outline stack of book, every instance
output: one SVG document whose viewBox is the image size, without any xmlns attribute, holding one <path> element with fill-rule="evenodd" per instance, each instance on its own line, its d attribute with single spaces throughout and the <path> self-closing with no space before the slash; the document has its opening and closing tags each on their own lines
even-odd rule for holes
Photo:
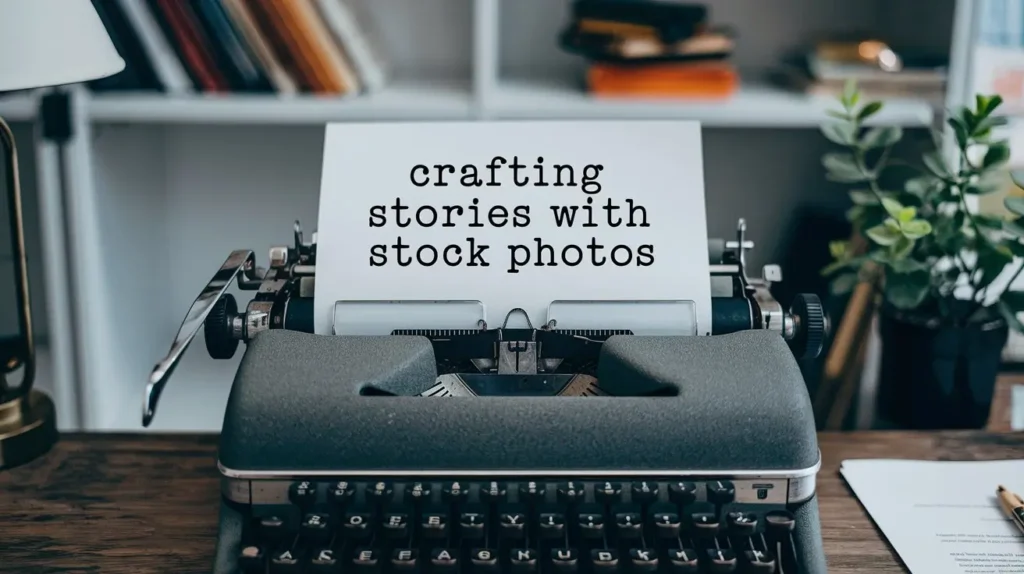
<svg viewBox="0 0 1024 574">
<path fill-rule="evenodd" d="M 127 68 L 122 73 L 88 84 L 94 91 L 136 91 L 174 94 L 247 92 L 292 95 L 302 93 L 347 96 L 374 91 L 384 86 L 389 72 L 377 45 L 370 41 L 367 19 L 356 12 L 349 0 L 92 0 Z"/>
<path fill-rule="evenodd" d="M 817 43 L 811 48 L 786 58 L 775 76 L 783 86 L 808 94 L 833 98 L 841 94 L 847 81 L 854 79 L 866 99 L 913 98 L 925 100 L 939 108 L 944 107 L 948 60 L 948 55 L 891 46 L 884 42 L 872 39 L 855 40 L 828 40 Z"/>
<path fill-rule="evenodd" d="M 586 85 L 588 91 L 595 96 L 646 98 L 650 97 L 718 99 L 728 97 L 736 91 L 739 83 L 738 75 L 729 59 L 734 49 L 734 38 L 730 29 L 711 27 L 708 23 L 708 9 L 705 5 L 668 2 L 661 0 L 578 0 L 573 4 L 572 21 L 560 36 L 560 43 L 564 50 L 584 56 L 588 61 Z"/>
</svg>

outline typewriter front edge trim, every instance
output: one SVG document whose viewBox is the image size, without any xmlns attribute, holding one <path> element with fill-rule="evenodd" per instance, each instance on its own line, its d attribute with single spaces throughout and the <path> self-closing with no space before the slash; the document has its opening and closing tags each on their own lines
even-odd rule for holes
<svg viewBox="0 0 1024 574">
<path fill-rule="evenodd" d="M 816 494 L 816 477 L 821 467 L 822 460 L 819 448 L 817 463 L 805 469 L 782 470 L 604 470 L 583 469 L 511 470 L 459 470 L 455 469 L 433 470 L 401 470 L 397 469 L 292 471 L 284 470 L 258 471 L 239 471 L 228 468 L 218 461 L 218 469 L 221 474 L 221 493 L 230 501 L 246 505 L 284 502 L 288 501 L 288 489 L 291 483 L 298 480 L 362 478 L 377 480 L 393 478 L 411 479 L 420 478 L 441 481 L 445 479 L 471 480 L 475 479 L 554 478 L 570 478 L 583 481 L 598 481 L 610 478 L 636 478 L 664 480 L 694 479 L 762 482 L 785 481 L 786 498 L 777 504 L 798 504 L 810 499 Z"/>
</svg>

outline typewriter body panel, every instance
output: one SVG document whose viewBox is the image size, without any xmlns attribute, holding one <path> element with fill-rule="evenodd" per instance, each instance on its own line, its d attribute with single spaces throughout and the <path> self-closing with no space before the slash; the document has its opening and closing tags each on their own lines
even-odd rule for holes
<svg viewBox="0 0 1024 574">
<path fill-rule="evenodd" d="M 230 394 L 218 452 L 223 494 L 214 574 L 241 572 L 507 573 L 718 572 L 825 572 L 814 480 L 820 463 L 812 411 L 796 358 L 819 353 L 827 323 L 815 298 L 809 296 L 784 312 L 767 292 L 776 270 L 757 280 L 747 279 L 742 254 L 748 247 L 741 222 L 738 238 L 713 257 L 717 325 L 712 336 L 644 335 L 628 329 L 560 330 L 553 323 L 512 329 L 483 324 L 474 329 L 393 329 L 389 334 L 324 336 L 310 333 L 316 250 L 296 233 L 296 246 L 278 252 L 267 272 L 253 268 L 251 254 L 237 251 L 196 302 L 167 358 L 156 366 L 147 391 L 144 420 L 151 420 L 162 386 L 199 328 L 205 331 L 207 350 L 213 357 L 229 357 L 242 340 L 247 345 Z M 235 281 L 258 294 L 240 313 L 224 285 Z"/>
</svg>

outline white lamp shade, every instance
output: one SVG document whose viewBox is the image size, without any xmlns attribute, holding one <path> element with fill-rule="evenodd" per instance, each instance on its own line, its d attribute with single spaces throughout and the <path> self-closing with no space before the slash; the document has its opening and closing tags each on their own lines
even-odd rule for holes
<svg viewBox="0 0 1024 574">
<path fill-rule="evenodd" d="M 125 63 L 118 53 L 90 0 L 0 0 L 0 91 L 36 88 L 89 81 L 118 73 L 124 69 Z"/>
</svg>

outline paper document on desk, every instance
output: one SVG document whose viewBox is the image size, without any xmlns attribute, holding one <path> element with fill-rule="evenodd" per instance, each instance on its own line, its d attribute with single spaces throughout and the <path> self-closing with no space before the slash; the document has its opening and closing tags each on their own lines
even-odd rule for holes
<svg viewBox="0 0 1024 574">
<path fill-rule="evenodd" d="M 489 329 L 501 327 L 509 311 L 523 308 L 535 328 L 545 324 L 552 301 L 648 301 L 691 300 L 699 334 L 709 334 L 711 326 L 711 295 L 700 124 L 686 121 L 553 121 L 549 122 L 357 123 L 330 124 L 326 131 L 319 211 L 314 330 L 319 334 L 371 334 L 335 330 L 334 313 L 336 301 L 482 301 Z M 507 326 L 526 327 L 518 313 Z M 452 322 L 464 316 L 453 306 Z M 427 328 L 431 325 L 408 324 L 405 328 Z"/>
<path fill-rule="evenodd" d="M 984 574 L 1024 573 L 1024 537 L 1000 508 L 995 493 L 1000 484 L 1017 493 L 1024 493 L 1024 460 L 955 462 L 949 461 L 844 460 L 840 472 L 869 514 L 913 574 Z"/>
</svg>

